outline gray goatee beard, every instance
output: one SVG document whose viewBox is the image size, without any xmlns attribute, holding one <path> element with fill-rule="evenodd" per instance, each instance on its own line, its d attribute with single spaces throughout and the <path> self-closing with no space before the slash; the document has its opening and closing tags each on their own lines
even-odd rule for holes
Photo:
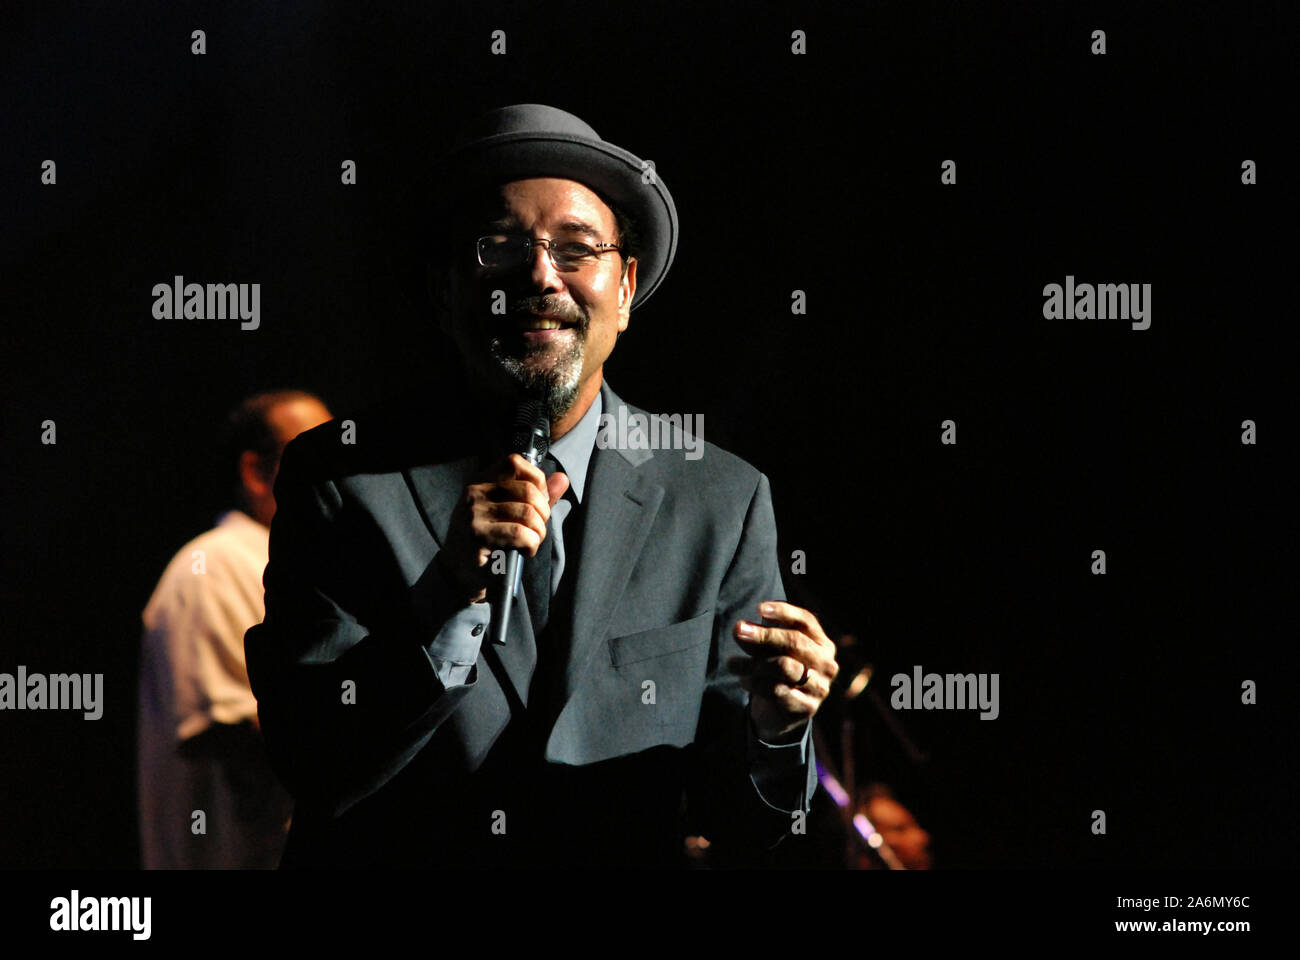
<svg viewBox="0 0 1300 960">
<path fill-rule="evenodd" d="M 585 344 L 586 326 L 584 322 L 572 328 L 575 332 L 574 341 L 552 360 L 538 365 L 539 357 L 544 348 L 517 356 L 505 353 L 501 337 L 492 337 L 489 343 L 489 355 L 496 368 L 503 373 L 513 388 L 522 395 L 537 397 L 544 402 L 552 421 L 561 419 L 572 407 L 578 396 Z"/>
</svg>

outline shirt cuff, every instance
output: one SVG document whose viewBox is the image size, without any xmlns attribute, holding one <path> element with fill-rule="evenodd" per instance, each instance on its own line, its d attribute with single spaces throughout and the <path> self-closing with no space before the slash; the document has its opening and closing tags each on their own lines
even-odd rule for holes
<svg viewBox="0 0 1300 960">
<path fill-rule="evenodd" d="M 471 682 L 471 673 L 478 658 L 482 639 L 486 631 L 490 617 L 490 603 L 472 603 L 453 614 L 430 643 L 425 646 L 425 650 L 435 669 L 435 673 L 445 689 L 466 685 Z"/>
<path fill-rule="evenodd" d="M 807 812 L 810 808 L 807 786 L 812 724 L 806 721 L 803 735 L 799 740 L 788 744 L 770 744 L 758 738 L 751 720 L 746 721 L 751 778 L 763 801 L 777 809 L 790 811 L 801 810 Z"/>
</svg>

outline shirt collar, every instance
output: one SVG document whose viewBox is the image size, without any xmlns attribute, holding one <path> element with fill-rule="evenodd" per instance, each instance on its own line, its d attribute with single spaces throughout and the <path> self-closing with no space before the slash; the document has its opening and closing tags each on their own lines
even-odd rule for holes
<svg viewBox="0 0 1300 960">
<path fill-rule="evenodd" d="M 572 429 L 550 447 L 550 452 L 563 472 L 567 474 L 576 500 L 581 504 L 590 462 L 599 428 L 599 423 L 603 408 L 602 392 L 598 392 L 585 414 Z"/>
</svg>

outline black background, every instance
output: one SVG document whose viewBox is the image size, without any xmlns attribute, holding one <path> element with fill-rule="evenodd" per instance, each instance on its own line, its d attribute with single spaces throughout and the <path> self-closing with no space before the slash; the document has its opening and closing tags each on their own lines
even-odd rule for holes
<svg viewBox="0 0 1300 960">
<path fill-rule="evenodd" d="M 932 835 L 937 867 L 1235 867 L 1296 864 L 1294 618 L 1284 581 L 1291 544 L 1293 381 L 1295 13 L 1283 2 L 1238 6 L 876 3 L 850 6 L 601 3 L 336 4 L 103 4 L 3 13 L 1 195 L 4 199 L 2 671 L 105 673 L 105 714 L 0 714 L 0 866 L 135 867 L 134 720 L 140 613 L 169 557 L 223 507 L 212 438 L 224 412 L 250 391 L 290 384 L 319 392 L 338 414 L 437 378 L 449 346 L 434 333 L 421 278 L 428 168 L 459 119 L 507 102 L 543 102 L 578 113 L 604 137 L 653 161 L 676 201 L 683 231 L 674 269 L 606 364 L 606 376 L 626 400 L 653 411 L 704 414 L 705 434 L 770 475 L 784 554 L 805 550 L 807 574 L 786 576 L 787 590 L 877 667 L 878 686 L 909 670 L 1000 673 L 1001 716 L 920 711 L 899 716 L 930 762 L 907 772 L 865 714 L 861 762 L 895 779 Z M 262 328 L 244 333 L 236 321 L 154 320 L 152 286 L 180 274 L 195 282 L 260 282 Z M 1070 274 L 1080 282 L 1152 283 L 1152 328 L 1134 332 L 1124 320 L 1044 320 L 1042 288 Z M 958 445 L 939 444 L 941 420 L 957 421 Z M 490 55 L 491 30 L 506 30 L 508 55 Z M 1259 185 L 1241 185 L 1242 160 L 1257 161 Z M 1089 574 L 1093 549 L 1107 551 L 1107 576 Z M 808 315 L 790 314 L 792 290 L 807 291 Z M 1090 812 L 1106 810 L 1108 835 L 1092 836 Z M 791 55 L 791 30 L 807 31 L 807 55 Z M 44 159 L 57 161 L 58 185 L 40 185 Z M 191 30 L 206 30 L 207 55 L 191 55 Z M 42 420 L 57 421 L 57 445 L 40 444 Z M 957 161 L 957 186 L 939 184 L 945 159 Z M 1240 704 L 1245 679 L 1259 684 L 1258 705 Z M 1239 443 L 1246 418 L 1258 423 L 1258 445 Z M 357 185 L 339 183 L 344 159 L 357 162 Z M 1107 30 L 1107 55 L 1089 53 L 1096 28 Z"/>
</svg>

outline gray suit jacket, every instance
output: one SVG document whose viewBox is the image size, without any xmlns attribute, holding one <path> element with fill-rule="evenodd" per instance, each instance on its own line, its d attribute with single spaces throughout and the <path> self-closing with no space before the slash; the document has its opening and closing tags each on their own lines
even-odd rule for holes
<svg viewBox="0 0 1300 960">
<path fill-rule="evenodd" d="M 725 662 L 742 654 L 731 635 L 737 618 L 756 620 L 759 601 L 784 598 L 768 482 L 754 467 L 709 443 L 693 462 L 679 450 L 595 449 L 590 463 L 571 603 L 559 701 L 541 723 L 528 707 L 539 658 L 526 602 L 515 602 L 506 645 L 485 642 L 467 684 L 444 689 L 425 648 L 454 611 L 434 561 L 459 497 L 487 460 L 463 429 L 432 437 L 432 420 L 379 413 L 354 418 L 354 444 L 341 443 L 341 422 L 329 422 L 291 442 L 281 462 L 267 576 L 267 618 L 245 637 L 248 667 L 270 753 L 298 805 L 284 865 L 671 863 L 684 830 L 698 830 L 718 843 L 771 845 L 790 831 L 793 810 L 806 808 L 816 781 L 810 742 L 805 763 L 761 796 L 751 775 L 761 758 L 746 715 L 747 696 Z M 603 385 L 604 412 L 617 417 L 623 401 Z"/>
</svg>

